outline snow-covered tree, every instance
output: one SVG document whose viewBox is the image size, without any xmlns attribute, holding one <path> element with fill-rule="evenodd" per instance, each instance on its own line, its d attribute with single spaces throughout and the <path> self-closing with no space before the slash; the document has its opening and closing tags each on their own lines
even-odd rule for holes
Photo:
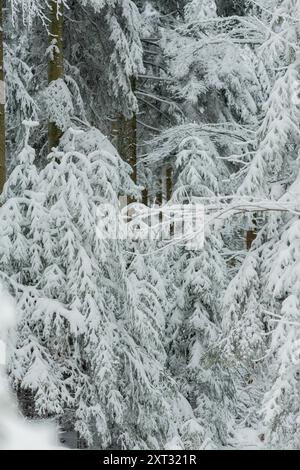
<svg viewBox="0 0 300 470">
<path fill-rule="evenodd" d="M 181 387 L 182 392 L 193 408 L 195 415 L 193 430 L 192 442 L 197 448 L 218 446 L 226 441 L 230 414 L 228 403 L 230 392 L 230 381 L 226 368 L 222 366 L 218 346 L 220 336 L 221 318 L 220 301 L 225 284 L 226 266 L 222 258 L 222 240 L 218 225 L 205 226 L 205 239 L 204 248 L 200 246 L 201 232 L 194 235 L 199 240 L 184 240 L 184 233 L 181 241 L 172 241 L 170 247 L 165 247 L 160 270 L 167 277 L 167 342 L 169 368 Z M 226 174 L 226 169 L 220 161 L 217 149 L 208 136 L 203 136 L 198 126 L 183 126 L 167 131 L 149 156 L 149 160 L 163 159 L 172 156 L 175 179 L 174 191 L 170 203 L 189 207 L 209 201 L 216 200 L 220 190 L 222 177 Z M 198 249 L 193 242 L 198 241 Z"/>
<path fill-rule="evenodd" d="M 246 258 L 240 268 L 238 273 L 228 286 L 223 305 L 224 313 L 223 320 L 223 330 L 226 340 L 226 344 L 225 353 L 229 359 L 232 354 L 237 355 L 239 360 L 242 364 L 246 363 L 253 367 L 255 360 L 263 358 L 266 339 L 265 336 L 265 326 L 263 322 L 264 316 L 260 302 L 260 291 L 261 285 L 259 279 L 259 262 L 257 253 L 251 253 Z"/>
<path fill-rule="evenodd" d="M 299 117 L 299 55 L 297 49 L 299 42 L 299 23 L 295 20 L 299 15 L 300 1 L 271 2 L 272 7 L 264 11 L 263 22 L 267 32 L 262 48 L 262 56 L 269 85 L 264 89 L 268 96 L 263 109 L 263 118 L 257 134 L 257 148 L 244 173 L 245 176 L 238 193 L 257 198 L 267 198 L 278 203 L 278 210 L 261 216 L 257 222 L 258 235 L 252 249 L 245 259 L 239 272 L 228 288 L 225 304 L 227 306 L 226 327 L 232 350 L 241 358 L 248 359 L 248 370 L 257 383 L 264 374 L 264 380 L 260 386 L 261 414 L 263 421 L 266 443 L 274 448 L 298 448 L 296 429 L 297 418 L 299 410 L 296 397 L 299 392 L 297 371 L 299 366 L 297 358 L 298 330 L 297 309 L 298 304 L 297 285 L 298 281 L 297 266 L 297 244 L 298 216 L 293 212 L 298 210 L 299 178 L 299 141 L 298 137 Z M 256 360 L 261 367 L 256 368 Z M 259 410 L 256 400 L 255 409 Z"/>
<path fill-rule="evenodd" d="M 10 352 L 10 376 L 13 384 L 24 398 L 23 409 L 28 412 L 29 406 L 37 416 L 58 418 L 63 428 L 70 422 L 88 446 L 96 445 L 102 448 L 162 448 L 168 440 L 178 435 L 178 428 L 186 418 L 180 411 L 173 416 L 172 404 L 180 395 L 165 367 L 166 354 L 163 345 L 164 323 L 160 281 L 154 272 L 146 272 L 146 267 L 139 256 L 126 270 L 126 262 L 119 242 L 100 237 L 96 230 L 97 208 L 109 203 L 117 207 L 119 190 L 134 194 L 128 167 L 101 133 L 95 130 L 84 133 L 70 129 L 61 140 L 61 147 L 49 155 L 50 163 L 39 173 L 34 166 L 34 152 L 27 140 L 19 158 L 20 163 L 12 173 L 6 184 L 1 212 L 1 272 L 15 296 L 17 305 L 17 326 L 16 345 Z M 32 403 L 25 403 L 26 391 L 30 392 Z M 27 137 L 32 123 L 27 123 Z"/>
<path fill-rule="evenodd" d="M 59 449 L 55 429 L 53 425 L 40 423 L 30 424 L 22 417 L 18 409 L 15 398 L 9 386 L 6 371 L 7 364 L 6 353 L 8 348 L 8 344 L 11 339 L 11 333 L 14 329 L 15 325 L 15 306 L 13 301 L 1 285 L 0 289 L 1 307 L 0 334 L 0 432 L 0 449 L 5 450 L 18 450 L 22 449 L 43 450 Z"/>
<path fill-rule="evenodd" d="M 8 345 L 7 368 L 22 411 L 29 418 L 54 420 L 75 447 L 110 449 L 205 449 L 245 446 L 244 439 L 255 437 L 255 447 L 299 449 L 299 246 L 299 141 L 300 99 L 299 86 L 300 0 L 47 0 L 11 0 L 0 3 L 0 89 L 0 263 L 0 281 L 15 299 L 16 325 Z M 6 406 L 0 424 L 14 433 L 20 421 L 14 420 L 10 428 L 11 405 Z M 8 391 L 4 375 L 0 370 L 0 399 L 7 403 Z M 204 204 L 204 237 L 199 216 L 199 205 Z M 111 233 L 122 220 L 121 236 Z M 124 216 L 130 235 L 124 240 Z M 122 209 L 125 196 L 130 204 Z M 166 221 L 167 211 L 174 219 Z"/>
<path fill-rule="evenodd" d="M 3 10 L 3 5 L 1 0 L 0 5 L 0 192 L 1 194 L 6 178 L 6 154 L 5 150 L 6 146 L 6 141 L 5 118 L 5 91 L 4 68 L 4 33 Z"/>
</svg>

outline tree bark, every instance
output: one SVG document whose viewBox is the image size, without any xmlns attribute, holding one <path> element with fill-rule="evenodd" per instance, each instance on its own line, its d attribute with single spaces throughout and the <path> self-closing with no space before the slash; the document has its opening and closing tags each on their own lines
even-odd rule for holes
<svg viewBox="0 0 300 470">
<path fill-rule="evenodd" d="M 159 177 L 158 182 L 158 186 L 156 194 L 156 204 L 159 204 L 157 205 L 162 206 L 163 200 L 163 178 Z"/>
<path fill-rule="evenodd" d="M 257 220 L 255 214 L 252 221 L 254 227 L 252 230 L 248 230 L 246 233 L 246 246 L 248 251 L 250 251 L 252 247 L 253 242 L 256 240 L 257 236 L 257 228 L 256 230 L 257 224 Z"/>
<path fill-rule="evenodd" d="M 257 235 L 255 231 L 253 230 L 248 230 L 246 236 L 246 246 L 248 251 L 250 251 L 252 247 L 253 242 L 256 240 Z"/>
<path fill-rule="evenodd" d="M 148 189 L 145 187 L 142 192 L 142 202 L 146 207 L 148 204 L 148 200 L 149 198 L 148 193 Z"/>
<path fill-rule="evenodd" d="M 2 193 L 3 189 L 6 179 L 6 143 L 5 120 L 5 88 L 4 65 L 4 42 L 3 19 L 3 0 L 0 0 L 0 194 Z"/>
<path fill-rule="evenodd" d="M 156 194 L 156 205 L 157 205 L 161 208 L 162 208 L 163 202 L 163 177 L 159 177 L 158 180 L 158 186 Z M 161 210 L 159 213 L 159 222 L 162 223 L 163 221 L 163 213 Z M 161 236 L 162 234 L 160 231 L 159 235 L 158 240 L 161 240 Z"/>
<path fill-rule="evenodd" d="M 50 45 L 53 53 L 49 60 L 48 67 L 48 80 L 49 84 L 53 81 L 64 78 L 63 48 L 63 24 L 64 20 L 63 15 L 63 5 L 56 0 L 51 0 L 50 5 L 50 14 L 49 37 Z M 48 128 L 48 140 L 49 150 L 58 146 L 61 135 L 62 137 L 62 132 L 55 123 L 49 121 Z"/>
<path fill-rule="evenodd" d="M 167 201 L 170 201 L 172 197 L 173 189 L 173 171 L 171 166 L 168 166 L 166 170 L 166 197 Z"/>
<path fill-rule="evenodd" d="M 170 166 L 168 166 L 166 170 L 166 196 L 167 202 L 171 201 L 173 193 L 173 168 Z M 170 238 L 172 239 L 174 235 L 174 231 L 175 229 L 174 225 L 174 221 L 171 221 L 170 224 L 169 230 L 170 234 Z"/>
<path fill-rule="evenodd" d="M 129 164 L 131 168 L 131 177 L 134 183 L 137 184 L 137 119 L 135 113 L 131 119 L 126 119 L 123 115 L 119 115 L 114 122 L 112 132 L 115 142 L 118 151 L 121 158 Z M 128 203 L 136 202 L 133 197 L 128 198 Z"/>
<path fill-rule="evenodd" d="M 121 114 L 117 117 L 113 124 L 112 129 L 112 133 L 114 138 L 115 138 L 117 150 L 124 161 L 125 161 L 130 165 L 131 169 L 131 177 L 134 183 L 137 184 L 137 116 L 134 112 L 132 116 L 129 120 Z M 136 89 L 136 79 L 133 77 L 131 81 L 132 85 L 132 90 L 135 91 Z M 130 203 L 136 202 L 135 198 L 129 197 L 127 202 Z"/>
</svg>

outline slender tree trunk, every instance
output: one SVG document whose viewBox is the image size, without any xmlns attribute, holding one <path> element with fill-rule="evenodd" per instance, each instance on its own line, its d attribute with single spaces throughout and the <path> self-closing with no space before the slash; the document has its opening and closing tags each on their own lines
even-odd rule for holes
<svg viewBox="0 0 300 470">
<path fill-rule="evenodd" d="M 163 202 L 163 177 L 159 177 L 158 182 L 158 188 L 156 194 L 156 204 L 161 208 L 162 208 Z M 161 210 L 159 213 L 159 222 L 162 223 L 163 221 L 163 213 Z M 158 239 L 158 241 L 161 240 L 162 233 L 160 231 Z M 162 172 L 163 174 L 163 171 Z"/>
<path fill-rule="evenodd" d="M 246 236 L 246 245 L 248 252 L 252 247 L 253 242 L 256 240 L 257 235 L 255 231 L 253 230 L 248 230 Z"/>
<path fill-rule="evenodd" d="M 5 89 L 4 66 L 4 42 L 3 19 L 3 0 L 0 0 L 0 193 L 1 195 L 6 179 L 6 144 L 5 121 Z"/>
<path fill-rule="evenodd" d="M 51 0 L 50 5 L 50 16 L 49 35 L 50 45 L 53 52 L 48 64 L 48 83 L 60 79 L 64 77 L 63 50 L 63 5 L 57 0 Z M 59 140 L 62 134 L 61 130 L 53 122 L 49 122 L 48 127 L 48 142 L 50 150 L 59 144 Z"/>
<path fill-rule="evenodd" d="M 157 205 L 162 206 L 163 200 L 163 178 L 159 177 L 158 182 L 158 186 L 156 194 L 156 204 L 159 204 Z"/>
<path fill-rule="evenodd" d="M 134 116 L 128 121 L 126 121 L 125 126 L 127 137 L 128 146 L 127 144 L 128 157 L 128 161 L 132 169 L 132 178 L 135 184 L 136 182 L 137 184 L 137 117 L 135 113 Z"/>
<path fill-rule="evenodd" d="M 117 149 L 122 159 L 130 165 L 131 169 L 131 177 L 134 183 L 137 184 L 137 119 L 135 114 L 131 119 L 126 119 L 123 115 L 119 115 L 113 124 L 112 133 L 114 138 Z M 133 197 L 128 199 L 128 203 L 136 202 Z"/>
<path fill-rule="evenodd" d="M 123 160 L 127 162 L 130 166 L 132 171 L 131 173 L 131 177 L 134 183 L 137 184 L 137 116 L 135 112 L 131 119 L 127 119 L 127 118 L 120 114 L 114 122 L 112 128 L 112 133 L 115 140 L 117 149 L 119 153 Z M 135 91 L 136 89 L 136 79 L 132 77 L 132 90 Z M 131 197 L 127 200 L 129 204 L 137 201 Z"/>
<path fill-rule="evenodd" d="M 171 166 L 168 166 L 166 170 L 166 197 L 168 203 L 171 200 L 173 192 L 173 170 Z M 174 235 L 174 222 L 171 221 L 170 224 L 169 228 L 170 238 L 172 239 Z"/>
<path fill-rule="evenodd" d="M 257 236 L 257 232 L 256 228 L 257 224 L 256 218 L 254 215 L 252 222 L 254 227 L 252 230 L 248 230 L 246 234 L 246 247 L 248 251 L 250 251 L 252 247 L 253 242 L 256 240 Z"/>
<path fill-rule="evenodd" d="M 173 171 L 171 166 L 168 166 L 166 170 L 166 197 L 167 201 L 170 201 L 172 197 L 173 189 Z"/>
<path fill-rule="evenodd" d="M 127 134 L 128 148 L 128 161 L 132 169 L 132 178 L 135 184 L 137 184 L 137 116 L 135 112 L 132 117 L 126 124 L 127 128 L 126 130 Z M 131 82 L 132 90 L 135 93 L 137 86 L 137 82 L 136 78 L 132 78 Z"/>
<path fill-rule="evenodd" d="M 146 206 L 148 205 L 148 201 L 149 197 L 148 192 L 148 188 L 144 188 L 142 192 L 142 203 Z"/>
</svg>

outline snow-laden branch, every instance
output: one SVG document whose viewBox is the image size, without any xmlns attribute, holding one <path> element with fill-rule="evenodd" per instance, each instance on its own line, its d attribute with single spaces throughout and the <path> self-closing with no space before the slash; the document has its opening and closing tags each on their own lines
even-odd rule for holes
<svg viewBox="0 0 300 470">
<path fill-rule="evenodd" d="M 46 27 L 48 23 L 48 13 L 50 9 L 50 0 L 10 0 L 10 4 L 12 15 L 13 24 L 14 22 L 15 24 L 21 13 L 23 24 L 29 27 L 31 26 L 34 19 L 39 18 Z M 57 0 L 57 4 L 68 8 L 67 0 Z M 61 11 L 59 7 L 57 12 Z"/>
</svg>

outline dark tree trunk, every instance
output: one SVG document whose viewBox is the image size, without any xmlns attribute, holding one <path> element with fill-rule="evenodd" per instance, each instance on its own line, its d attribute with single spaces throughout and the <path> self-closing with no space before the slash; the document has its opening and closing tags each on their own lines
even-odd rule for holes
<svg viewBox="0 0 300 470">
<path fill-rule="evenodd" d="M 246 0 L 216 0 L 217 12 L 218 16 L 227 17 L 236 15 L 238 16 L 242 16 L 245 14 L 246 8 Z"/>
<path fill-rule="evenodd" d="M 54 50 L 53 57 L 49 59 L 48 68 L 48 82 L 50 83 L 55 80 L 62 79 L 64 76 L 63 49 L 63 5 L 56 0 L 51 0 L 50 7 L 49 41 Z M 49 121 L 48 128 L 48 140 L 49 150 L 58 145 L 62 132 L 55 123 Z"/>
</svg>

